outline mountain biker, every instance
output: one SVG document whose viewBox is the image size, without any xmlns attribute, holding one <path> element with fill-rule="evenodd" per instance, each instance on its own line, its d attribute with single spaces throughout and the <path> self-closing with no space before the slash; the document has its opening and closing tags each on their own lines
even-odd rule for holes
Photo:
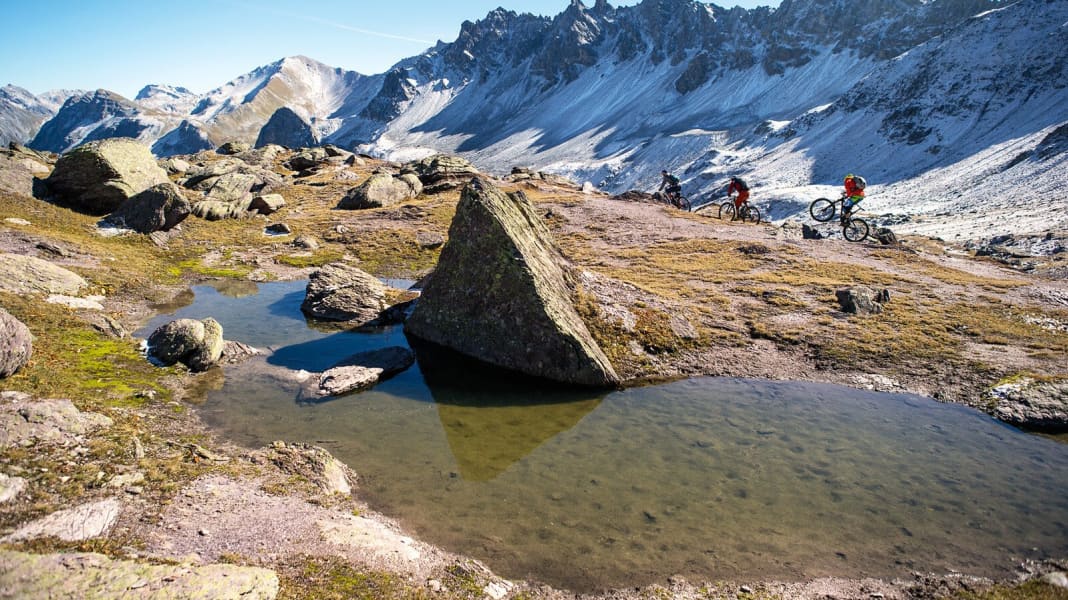
<svg viewBox="0 0 1068 600">
<path fill-rule="evenodd" d="M 741 179 L 735 176 L 731 176 L 727 192 L 728 197 L 737 192 L 737 196 L 734 199 L 734 204 L 736 209 L 740 209 L 743 204 L 748 200 L 750 193 L 748 185 Z"/>
<path fill-rule="evenodd" d="M 846 175 L 844 182 L 845 191 L 843 193 L 843 200 L 841 221 L 844 225 L 855 208 L 865 197 L 863 178 L 860 178 L 851 173 Z"/>
<path fill-rule="evenodd" d="M 669 198 L 676 196 L 681 195 L 681 191 L 680 180 L 675 176 L 671 174 L 666 170 L 661 170 L 662 180 L 659 190 L 665 192 Z"/>
</svg>

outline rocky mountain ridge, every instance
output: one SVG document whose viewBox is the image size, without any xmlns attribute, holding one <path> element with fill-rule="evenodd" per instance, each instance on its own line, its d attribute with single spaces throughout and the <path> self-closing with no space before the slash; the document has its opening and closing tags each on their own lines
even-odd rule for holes
<svg viewBox="0 0 1068 600">
<path fill-rule="evenodd" d="M 679 173 L 686 193 L 699 204 L 721 194 L 728 174 L 749 177 L 776 220 L 804 214 L 804 207 L 851 171 L 865 172 L 873 186 L 872 210 L 909 215 L 908 230 L 963 236 L 1037 231 L 1035 219 L 1013 220 L 1011 230 L 989 228 L 1005 221 L 1002 213 L 983 226 L 937 218 L 1000 202 L 1004 210 L 1023 201 L 1035 176 L 1051 182 L 1053 191 L 1068 188 L 1063 172 L 1065 155 L 1057 144 L 1038 146 L 1068 119 L 1065 82 L 1067 45 L 1065 4 L 1035 0 L 1008 3 L 991 0 L 786 0 L 776 9 L 729 9 L 692 0 L 650 0 L 619 9 L 602 0 L 590 7 L 577 0 L 552 19 L 497 8 L 480 21 L 462 23 L 457 39 L 400 62 L 384 74 L 368 76 L 329 67 L 306 57 L 287 58 L 257 69 L 195 100 L 179 88 L 148 86 L 132 102 L 94 92 L 91 101 L 73 99 L 29 142 L 31 147 L 60 152 L 88 140 L 123 134 L 151 144 L 156 155 L 191 153 L 234 140 L 328 143 L 403 162 L 441 152 L 461 154 L 488 172 L 506 172 L 518 164 L 592 183 L 610 192 L 655 187 L 661 167 Z M 1042 227 L 1068 226 L 1064 219 Z"/>
</svg>

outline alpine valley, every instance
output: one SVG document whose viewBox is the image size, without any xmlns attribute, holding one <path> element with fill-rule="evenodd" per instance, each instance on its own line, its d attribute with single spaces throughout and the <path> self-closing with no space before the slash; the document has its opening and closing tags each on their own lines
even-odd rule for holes
<svg viewBox="0 0 1068 600">
<path fill-rule="evenodd" d="M 655 188 L 662 168 L 680 175 L 684 191 L 696 205 L 722 197 L 728 176 L 741 175 L 754 187 L 754 197 L 776 221 L 802 214 L 813 197 L 835 194 L 846 172 L 862 173 L 869 182 L 867 207 L 902 233 L 918 233 L 963 242 L 1004 234 L 1038 234 L 1068 227 L 1068 3 L 1055 0 L 784 0 L 778 8 L 729 9 L 692 0 L 649 0 L 621 9 L 599 0 L 591 7 L 575 0 L 554 19 L 497 9 L 478 22 L 463 22 L 455 42 L 439 44 L 381 74 L 366 76 L 295 55 L 263 66 L 201 96 L 181 87 L 148 85 L 132 100 L 106 90 L 50 93 L 37 97 L 11 84 L 0 91 L 0 141 L 60 153 L 90 140 L 122 136 L 148 143 L 157 156 L 193 153 L 232 141 L 298 147 L 328 143 L 393 161 L 411 160 L 440 152 L 459 154 L 490 174 L 524 166 L 590 183 L 610 193 Z"/>
</svg>

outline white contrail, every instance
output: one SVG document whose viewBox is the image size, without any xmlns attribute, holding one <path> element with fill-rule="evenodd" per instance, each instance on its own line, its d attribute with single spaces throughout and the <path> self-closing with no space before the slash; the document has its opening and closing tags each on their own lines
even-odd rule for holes
<svg viewBox="0 0 1068 600">
<path fill-rule="evenodd" d="M 250 11 L 267 12 L 272 13 L 279 16 L 291 19 L 298 19 L 334 28 L 372 36 L 428 45 L 432 45 L 435 43 L 430 41 L 383 32 L 376 31 L 355 27 L 321 18 L 305 15 L 284 12 L 273 9 L 240 2 L 234 2 L 232 3 Z"/>
</svg>

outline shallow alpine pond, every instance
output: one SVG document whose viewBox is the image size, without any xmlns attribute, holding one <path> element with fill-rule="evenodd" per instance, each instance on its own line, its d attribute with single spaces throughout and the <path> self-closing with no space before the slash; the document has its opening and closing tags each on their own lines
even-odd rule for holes
<svg viewBox="0 0 1068 600">
<path fill-rule="evenodd" d="M 577 591 L 648 584 L 677 574 L 695 580 L 908 576 L 913 570 L 1003 576 L 1018 559 L 1068 556 L 1068 445 L 1006 427 L 980 412 L 911 395 L 878 393 L 822 384 L 705 377 L 621 391 L 597 392 L 552 388 L 417 347 L 417 365 L 369 391 L 312 403 L 298 403 L 293 370 L 319 371 L 358 351 L 408 343 L 400 326 L 340 332 L 309 325 L 300 311 L 306 281 L 241 286 L 195 286 L 191 304 L 157 317 L 137 334 L 143 337 L 170 319 L 215 317 L 228 338 L 268 350 L 267 355 L 227 369 L 224 387 L 211 393 L 201 410 L 206 421 L 229 439 L 255 448 L 277 440 L 321 444 L 360 474 L 360 496 L 422 539 L 482 560 L 503 577 L 532 579 Z"/>
</svg>

